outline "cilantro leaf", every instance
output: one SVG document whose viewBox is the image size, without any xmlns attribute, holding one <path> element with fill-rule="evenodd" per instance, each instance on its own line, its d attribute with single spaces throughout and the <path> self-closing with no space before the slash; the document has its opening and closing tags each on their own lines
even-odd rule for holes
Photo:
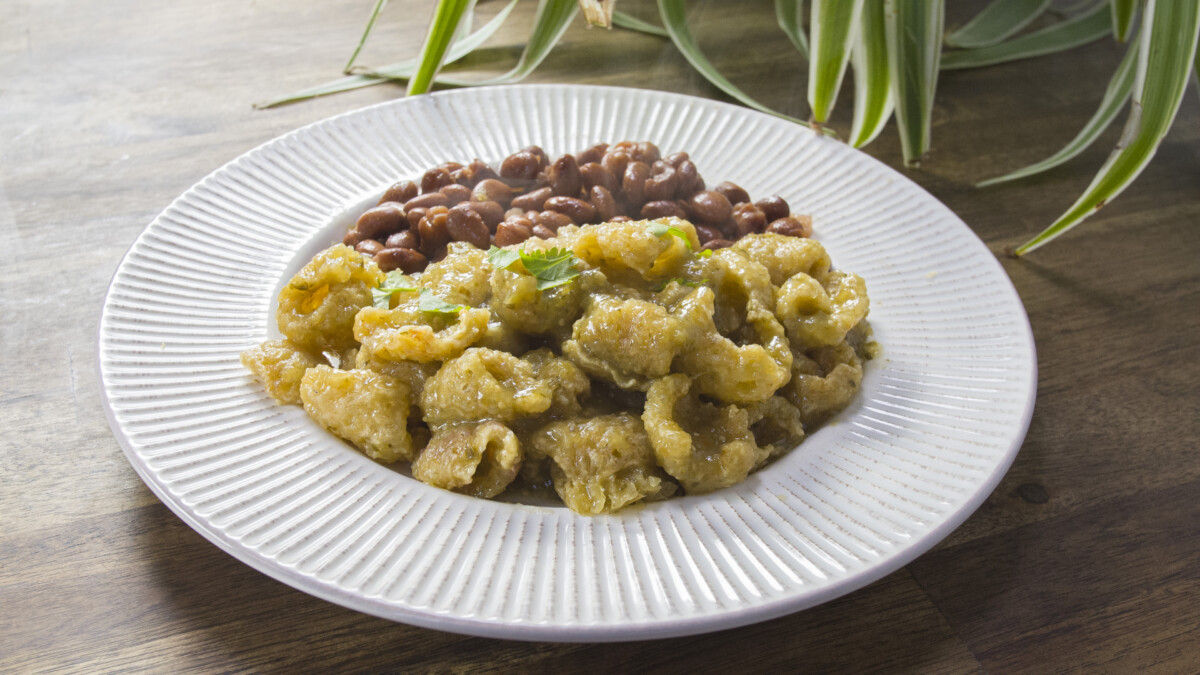
<svg viewBox="0 0 1200 675">
<path fill-rule="evenodd" d="M 706 258 L 711 257 L 713 253 L 713 249 L 705 249 L 698 252 L 698 257 L 702 258 Z"/>
<path fill-rule="evenodd" d="M 418 301 L 418 309 L 424 312 L 441 314 L 456 315 L 462 310 L 467 308 L 467 306 L 448 303 L 443 299 L 436 295 L 429 288 L 421 288 Z"/>
<path fill-rule="evenodd" d="M 527 252 L 522 248 L 519 252 L 520 259 L 527 271 L 534 276 L 537 282 L 537 289 L 541 291 L 569 283 L 573 279 L 579 276 L 580 272 L 576 265 L 579 261 L 569 249 L 552 248 L 544 251 L 538 250 Z"/>
<path fill-rule="evenodd" d="M 661 238 L 669 235 L 677 237 L 682 240 L 689 250 L 693 250 L 692 244 L 686 232 L 675 226 L 671 226 L 658 222 L 651 222 L 648 228 L 651 234 Z"/>
<path fill-rule="evenodd" d="M 515 262 L 521 258 L 520 252 L 516 250 L 504 249 L 492 245 L 487 254 L 487 258 L 490 264 L 497 269 L 509 269 Z"/>
<path fill-rule="evenodd" d="M 400 292 L 408 292 L 417 290 L 410 279 L 398 270 L 393 270 L 387 274 L 385 279 L 378 288 L 371 289 L 373 303 L 374 307 L 390 308 L 392 296 Z"/>
</svg>

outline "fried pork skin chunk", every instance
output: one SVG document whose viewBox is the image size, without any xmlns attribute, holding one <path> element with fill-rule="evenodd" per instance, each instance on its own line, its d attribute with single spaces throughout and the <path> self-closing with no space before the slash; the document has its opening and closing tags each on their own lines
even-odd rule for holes
<svg viewBox="0 0 1200 675">
<path fill-rule="evenodd" d="M 372 304 L 371 289 L 378 286 L 385 277 L 372 260 L 365 259 L 355 250 L 340 244 L 318 254 L 294 276 L 280 292 L 276 317 L 280 332 L 295 345 L 312 353 L 325 351 L 342 352 L 356 346 L 353 329 L 356 315 L 362 308 Z"/>
<path fill-rule="evenodd" d="M 655 462 L 654 453 L 641 420 L 628 413 L 587 418 L 574 418 L 552 423 L 542 428 L 532 438 L 532 454 L 551 459 L 551 474 L 554 488 L 566 505 L 574 511 L 587 515 L 611 512 L 643 499 L 659 497 L 674 490 L 674 485 L 665 481 Z"/>
<path fill-rule="evenodd" d="M 413 444 L 407 428 L 407 420 L 410 409 L 410 393 L 408 387 L 397 379 L 368 370 L 336 370 L 324 364 L 307 370 L 301 382 L 300 393 L 304 409 L 310 417 L 332 433 L 348 441 L 363 451 L 368 457 L 384 463 L 414 459 Z"/>
<path fill-rule="evenodd" d="M 319 359 L 287 340 L 274 340 L 262 343 L 242 353 L 240 357 L 241 363 L 255 375 L 263 384 L 269 395 L 281 404 L 297 404 L 301 403 L 300 384 L 306 370 L 320 363 Z"/>
<path fill-rule="evenodd" d="M 500 422 L 490 420 L 485 422 L 450 425 L 438 429 L 412 466 L 413 477 L 426 483 L 476 497 L 491 498 L 501 494 L 518 474 L 522 460 L 522 453 L 516 435 Z"/>
</svg>

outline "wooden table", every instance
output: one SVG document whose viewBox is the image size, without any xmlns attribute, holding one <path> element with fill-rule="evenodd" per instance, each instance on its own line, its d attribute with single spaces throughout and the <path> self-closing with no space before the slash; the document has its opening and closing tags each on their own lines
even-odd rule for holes
<svg viewBox="0 0 1200 675">
<path fill-rule="evenodd" d="M 127 463 L 104 418 L 95 363 L 97 323 L 108 280 L 134 238 L 170 200 L 224 162 L 283 132 L 330 115 L 403 94 L 389 85 L 263 112 L 250 103 L 336 77 L 366 19 L 371 2 L 260 0 L 86 2 L 13 0 L 0 5 L 0 248 L 6 256 L 0 282 L 0 671 L 487 670 L 691 670 L 786 666 L 817 671 L 1015 672 L 1068 670 L 1185 672 L 1200 669 L 1200 232 L 1200 106 L 1192 91 L 1157 158 L 1131 190 L 1081 228 L 1024 260 L 1000 258 L 1029 310 L 1041 364 L 1038 401 L 1028 437 L 1008 476 L 967 524 L 915 563 L 864 589 L 794 616 L 711 635 L 615 645 L 532 644 L 466 637 L 394 624 L 317 600 L 250 569 L 191 531 L 150 493 Z M 1041 159 L 1070 139 L 1094 109 L 1121 50 L 1106 41 L 1063 56 L 943 76 L 935 116 L 933 154 L 910 176 L 958 213 L 994 251 L 1019 243 L 1049 223 L 1082 191 L 1117 138 L 1115 129 L 1075 162 L 1037 179 L 979 191 L 972 182 Z M 697 34 L 729 77 L 769 105 L 805 116 L 803 73 L 764 1 L 756 14 L 714 1 L 696 3 Z M 662 40 L 626 32 L 605 33 L 576 26 L 530 81 L 605 83 L 720 97 Z M 431 2 L 392 2 L 360 62 L 393 62 L 415 51 Z M 489 49 L 491 70 L 509 67 L 533 12 L 526 2 Z M 898 166 L 898 143 L 891 129 L 867 151 Z M 622 0 L 623 8 L 646 16 L 654 11 L 646 1 Z M 981 5 L 952 3 L 951 25 Z M 845 98 L 836 125 L 848 129 L 849 98 Z"/>
</svg>

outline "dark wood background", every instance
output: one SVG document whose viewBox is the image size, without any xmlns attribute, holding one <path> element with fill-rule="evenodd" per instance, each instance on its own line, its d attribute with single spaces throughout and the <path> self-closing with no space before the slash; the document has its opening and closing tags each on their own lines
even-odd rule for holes
<svg viewBox="0 0 1200 675">
<path fill-rule="evenodd" d="M 466 637 L 388 623 L 309 597 L 240 564 L 194 533 L 157 501 L 126 463 L 103 415 L 95 366 L 95 335 L 107 282 L 136 235 L 176 196 L 224 162 L 286 131 L 333 114 L 402 95 L 400 87 L 383 86 L 269 111 L 252 110 L 251 103 L 336 77 L 373 4 L 367 0 L 152 1 L 8 0 L 0 10 L 0 305 L 0 671 L 103 671 L 493 670 L 703 670 L 788 667 L 810 671 L 1025 672 L 1154 670 L 1181 673 L 1200 669 L 1200 232 L 1200 102 L 1192 90 L 1156 159 L 1129 191 L 1079 229 L 1023 260 L 1001 259 L 1029 311 L 1041 366 L 1038 401 L 1027 441 L 1007 476 L 973 518 L 931 552 L 876 584 L 816 608 L 777 620 L 712 635 L 615 645 L 533 644 Z M 1064 55 L 942 76 L 934 124 L 934 150 L 920 169 L 905 172 L 956 211 L 995 252 L 1021 242 L 1053 220 L 1083 190 L 1117 138 L 1116 128 L 1075 162 L 1036 179 L 979 191 L 971 183 L 1048 156 L 1075 134 L 1094 109 L 1122 51 L 1109 40 Z M 804 73 L 765 0 L 741 3 L 693 2 L 694 28 L 715 62 L 753 96 L 793 114 L 806 117 Z M 530 81 L 598 83 L 660 89 L 720 98 L 665 41 L 637 34 L 586 30 L 580 21 Z M 416 52 L 432 2 L 391 2 L 361 63 L 385 64 Z M 507 69 L 520 49 L 535 3 L 526 2 L 481 58 L 467 62 L 483 72 Z M 898 142 L 891 128 L 867 152 L 898 166 Z M 951 3 L 950 25 L 959 24 L 983 3 Z M 643 16 L 654 12 L 646 0 L 622 0 L 620 7 Z M 848 130 L 848 94 L 834 124 Z M 485 16 L 499 11 L 494 1 L 480 4 Z"/>
</svg>

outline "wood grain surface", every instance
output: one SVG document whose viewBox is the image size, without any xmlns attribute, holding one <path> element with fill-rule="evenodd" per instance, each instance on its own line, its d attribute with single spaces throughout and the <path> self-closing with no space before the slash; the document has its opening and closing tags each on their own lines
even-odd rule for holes
<svg viewBox="0 0 1200 675">
<path fill-rule="evenodd" d="M 816 608 L 776 620 L 712 635 L 607 645 L 523 643 L 465 637 L 390 623 L 308 597 L 241 564 L 189 529 L 151 494 L 126 462 L 103 414 L 94 358 L 99 311 L 109 279 L 135 237 L 173 198 L 223 163 L 281 133 L 340 112 L 403 95 L 400 86 L 381 86 L 273 110 L 255 111 L 251 103 L 330 79 L 339 73 L 373 4 L 365 0 L 154 1 L 6 0 L 0 8 L 0 385 L 0 672 L 649 671 L 799 670 L 817 672 L 1194 672 L 1200 669 L 1200 141 L 1200 103 L 1192 90 L 1157 157 L 1133 188 L 1075 232 L 1020 261 L 999 254 L 1047 225 L 1083 190 L 1117 138 L 1115 129 L 1076 161 L 1035 179 L 979 191 L 971 183 L 1048 156 L 1075 134 L 1094 109 L 1122 51 L 1109 41 L 1038 61 L 943 74 L 934 118 L 933 153 L 910 176 L 957 212 L 1000 257 L 1027 308 L 1035 333 L 1040 367 L 1038 401 L 1027 440 L 1010 472 L 978 512 L 933 551 L 876 584 Z M 775 23 L 770 3 L 692 2 L 695 31 L 716 64 L 751 95 L 791 114 L 806 117 L 804 69 Z M 721 98 L 661 39 L 621 31 L 605 32 L 576 25 L 530 81 L 619 84 Z M 359 62 L 382 65 L 416 53 L 432 2 L 392 1 Z M 506 29 L 464 67 L 480 73 L 504 70 L 515 60 L 536 3 L 524 2 Z M 898 142 L 891 128 L 867 152 L 898 166 Z M 950 25 L 960 24 L 984 3 L 951 3 Z M 651 17 L 653 2 L 621 0 L 625 10 Z M 833 125 L 848 131 L 849 99 L 844 96 Z M 502 3 L 480 2 L 480 14 L 492 16 Z"/>
</svg>

